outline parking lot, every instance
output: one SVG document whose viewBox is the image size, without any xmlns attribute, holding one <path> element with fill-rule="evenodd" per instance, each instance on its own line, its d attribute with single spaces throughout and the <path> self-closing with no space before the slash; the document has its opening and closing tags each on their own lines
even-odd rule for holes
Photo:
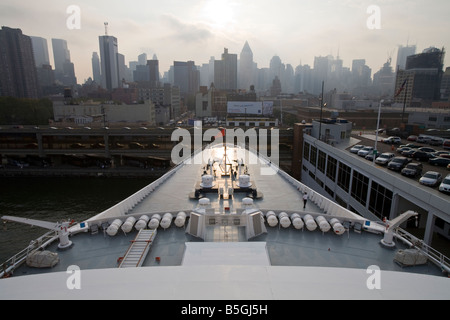
<svg viewBox="0 0 450 320">
<path fill-rule="evenodd" d="M 395 145 L 387 144 L 380 141 L 383 139 L 389 138 L 384 134 L 378 136 L 377 150 L 379 154 L 387 152 L 391 152 L 395 154 L 395 156 L 403 156 L 396 151 L 399 145 Z M 410 162 L 417 162 L 422 164 L 423 168 L 422 175 L 428 171 L 432 171 L 439 172 L 444 179 L 450 172 L 446 167 L 432 165 L 427 162 L 429 161 L 418 161 L 414 159 Z M 374 146 L 376 135 L 371 133 L 370 134 L 354 135 L 353 134 L 353 138 L 360 140 L 359 144 L 366 146 Z M 400 172 L 390 170 L 385 166 L 376 165 L 380 168 L 388 171 L 394 174 L 407 181 L 410 181 L 419 185 L 420 176 L 415 178 L 411 178 L 403 176 Z M 437 151 L 450 151 L 442 148 L 442 146 L 431 146 L 428 144 L 413 142 L 402 139 L 400 145 L 405 145 L 409 143 L 413 143 L 422 147 L 429 147 L 434 149 Z M 433 189 L 439 194 L 443 195 L 444 194 L 438 191 L 438 186 L 431 188 L 433 187 L 421 186 L 429 191 Z M 355 156 L 361 159 L 361 161 L 370 161 L 358 156 L 355 153 Z"/>
</svg>

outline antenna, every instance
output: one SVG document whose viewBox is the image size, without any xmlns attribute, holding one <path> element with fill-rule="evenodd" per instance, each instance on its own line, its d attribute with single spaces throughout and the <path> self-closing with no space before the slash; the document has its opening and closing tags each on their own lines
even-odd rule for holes
<svg viewBox="0 0 450 320">
<path fill-rule="evenodd" d="M 107 37 L 108 33 L 108 22 L 104 22 L 105 30 L 105 34 Z"/>
</svg>

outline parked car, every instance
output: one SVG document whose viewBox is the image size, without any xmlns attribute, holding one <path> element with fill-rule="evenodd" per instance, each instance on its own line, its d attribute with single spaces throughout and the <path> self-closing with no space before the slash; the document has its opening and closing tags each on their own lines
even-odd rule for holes
<svg viewBox="0 0 450 320">
<path fill-rule="evenodd" d="M 421 147 L 421 145 L 410 143 L 407 144 L 403 146 L 408 147 L 413 149 L 416 149 Z"/>
<path fill-rule="evenodd" d="M 436 150 L 432 148 L 426 147 L 421 147 L 417 149 L 420 151 L 431 153 L 436 152 Z"/>
<path fill-rule="evenodd" d="M 387 165 L 390 160 L 395 157 L 395 154 L 393 153 L 382 153 L 382 154 L 378 156 L 375 160 L 375 163 L 381 165 Z"/>
<path fill-rule="evenodd" d="M 447 140 L 444 140 L 443 144 L 443 148 L 446 149 L 450 149 L 450 139 L 445 139 Z"/>
<path fill-rule="evenodd" d="M 432 158 L 428 160 L 429 164 L 437 166 L 441 166 L 446 167 L 449 163 L 450 165 L 450 158 L 436 157 L 437 158 Z"/>
<path fill-rule="evenodd" d="M 450 193 L 450 174 L 444 178 L 439 187 L 439 191 L 445 193 Z"/>
<path fill-rule="evenodd" d="M 401 155 L 407 157 L 411 158 L 413 153 L 414 153 L 418 150 L 414 149 L 411 149 L 401 152 Z"/>
<path fill-rule="evenodd" d="M 397 152 L 401 154 L 405 151 L 411 150 L 413 148 L 407 147 L 404 145 L 402 145 L 397 148 Z"/>
<path fill-rule="evenodd" d="M 433 157 L 440 157 L 444 156 L 445 157 L 444 155 L 450 155 L 450 152 L 448 151 L 438 151 L 431 153 Z"/>
<path fill-rule="evenodd" d="M 444 140 L 441 138 L 432 138 L 429 143 L 429 144 L 434 146 L 438 146 L 442 145 Z"/>
<path fill-rule="evenodd" d="M 387 144 L 401 144 L 401 138 L 396 136 L 391 136 L 387 138 L 382 140 L 382 142 L 386 143 Z"/>
<path fill-rule="evenodd" d="M 350 150 L 350 152 L 357 154 L 359 150 L 360 151 L 363 147 L 364 149 L 364 145 L 357 145 L 353 146 Z"/>
<path fill-rule="evenodd" d="M 419 136 L 417 140 L 416 141 L 416 142 L 421 143 L 429 143 L 431 141 L 431 137 L 423 136 Z"/>
<path fill-rule="evenodd" d="M 374 148 L 375 147 L 366 147 L 368 146 L 365 147 L 358 151 L 358 156 L 364 157 L 368 155 L 368 154 L 373 152 Z"/>
<path fill-rule="evenodd" d="M 422 174 L 423 166 L 421 163 L 409 163 L 401 170 L 401 174 L 408 177 L 414 177 L 414 178 L 419 176 Z"/>
<path fill-rule="evenodd" d="M 396 171 L 401 171 L 410 161 L 411 163 L 411 159 L 404 157 L 395 157 L 388 163 L 387 167 L 388 169 Z"/>
<path fill-rule="evenodd" d="M 432 157 L 431 153 L 426 152 L 422 151 L 415 151 L 415 152 L 411 154 L 411 158 L 412 158 L 419 161 L 427 161 Z"/>
<path fill-rule="evenodd" d="M 428 186 L 433 187 L 437 186 L 442 180 L 442 176 L 439 172 L 431 171 L 427 171 L 419 180 L 419 182 L 420 184 Z"/>
<path fill-rule="evenodd" d="M 419 138 L 415 135 L 411 135 L 409 136 L 408 136 L 407 140 L 410 141 L 415 141 Z"/>
</svg>

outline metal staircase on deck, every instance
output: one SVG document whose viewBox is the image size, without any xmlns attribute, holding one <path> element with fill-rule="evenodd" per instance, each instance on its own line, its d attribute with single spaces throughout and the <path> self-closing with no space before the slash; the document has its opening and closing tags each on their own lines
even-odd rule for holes
<svg viewBox="0 0 450 320">
<path fill-rule="evenodd" d="M 120 263 L 119 268 L 133 268 L 142 266 L 146 256 L 150 248 L 154 238 L 157 232 L 156 230 L 143 229 L 139 231 L 136 237 L 131 243 L 130 247 Z"/>
</svg>

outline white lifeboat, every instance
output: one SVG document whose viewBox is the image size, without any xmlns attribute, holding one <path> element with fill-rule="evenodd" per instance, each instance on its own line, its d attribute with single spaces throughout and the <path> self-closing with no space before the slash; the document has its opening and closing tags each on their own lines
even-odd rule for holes
<svg viewBox="0 0 450 320">
<path fill-rule="evenodd" d="M 111 236 L 115 236 L 117 233 L 119 229 L 122 225 L 123 224 L 122 220 L 118 219 L 115 219 L 112 224 L 107 228 L 107 234 Z"/>
<path fill-rule="evenodd" d="M 266 215 L 266 218 L 268 223 L 270 227 L 274 227 L 278 224 L 278 220 L 275 213 L 272 211 L 268 211 Z"/>
<path fill-rule="evenodd" d="M 293 225 L 295 229 L 299 230 L 303 228 L 304 227 L 304 223 L 299 214 L 295 213 L 291 215 L 291 220 Z"/>
<path fill-rule="evenodd" d="M 136 218 L 131 216 L 132 217 L 127 218 L 127 219 L 123 225 L 121 227 L 122 231 L 126 233 L 132 232 L 131 231 L 133 227 L 136 222 Z"/>
<path fill-rule="evenodd" d="M 185 212 L 179 212 L 175 220 L 175 225 L 180 228 L 184 226 L 185 225 L 186 217 L 187 216 Z"/>
<path fill-rule="evenodd" d="M 164 229 L 166 229 L 170 227 L 172 222 L 173 216 L 171 213 L 166 213 L 165 215 L 164 213 L 163 219 L 161 221 L 160 226 Z"/>
<path fill-rule="evenodd" d="M 305 221 L 306 227 L 309 231 L 313 231 L 317 228 L 317 224 L 316 223 L 311 215 L 308 214 L 304 216 L 303 219 Z"/>
<path fill-rule="evenodd" d="M 151 219 L 149 223 L 148 222 L 148 227 L 151 229 L 157 229 L 159 225 L 161 220 L 161 216 L 158 214 L 154 214 Z"/>
<path fill-rule="evenodd" d="M 140 230 L 146 228 L 147 225 L 150 219 L 147 215 L 142 215 L 144 216 L 141 216 L 135 225 L 135 229 L 139 231 Z"/>
<path fill-rule="evenodd" d="M 283 228 L 288 228 L 291 224 L 291 219 L 290 221 L 288 214 L 286 212 L 282 212 L 279 214 L 279 218 L 280 224 Z"/>
<path fill-rule="evenodd" d="M 323 232 L 327 232 L 329 231 L 331 227 L 327 221 L 323 216 L 318 216 L 317 218 L 316 216 L 316 221 L 319 226 L 320 230 Z"/>
<path fill-rule="evenodd" d="M 343 225 L 342 225 L 338 219 L 334 218 L 330 220 L 330 223 L 333 229 L 336 234 L 341 235 L 344 233 L 345 233 L 345 229 Z"/>
</svg>

